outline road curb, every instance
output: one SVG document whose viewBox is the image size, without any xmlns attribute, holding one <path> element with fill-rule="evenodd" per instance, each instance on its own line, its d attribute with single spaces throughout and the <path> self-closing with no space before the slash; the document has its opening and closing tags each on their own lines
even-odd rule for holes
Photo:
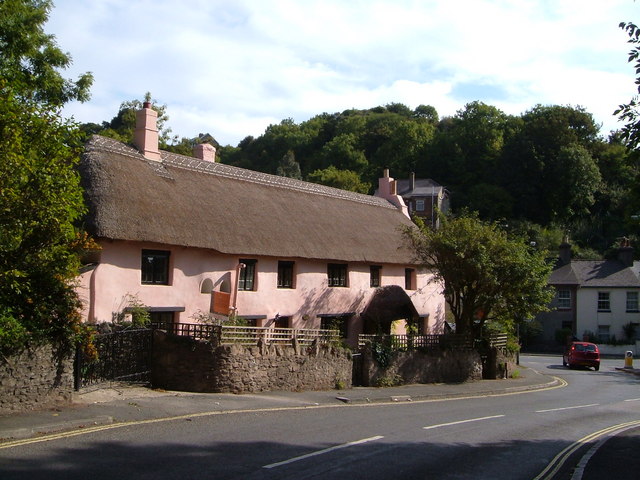
<svg viewBox="0 0 640 480">
<path fill-rule="evenodd" d="M 103 415 L 90 418 L 78 419 L 41 425 L 30 428 L 20 428 L 2 431 L 0 441 L 11 440 L 19 440 L 73 430 L 80 429 L 92 426 L 114 424 L 114 418 L 106 415 Z"/>
</svg>

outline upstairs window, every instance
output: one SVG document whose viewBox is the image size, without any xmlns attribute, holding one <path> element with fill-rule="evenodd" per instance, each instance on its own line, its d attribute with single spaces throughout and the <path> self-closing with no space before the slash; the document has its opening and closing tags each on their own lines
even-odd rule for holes
<svg viewBox="0 0 640 480">
<path fill-rule="evenodd" d="M 405 289 L 408 290 L 415 290 L 416 288 L 416 276 L 415 269 L 410 268 L 406 268 L 405 271 Z"/>
<path fill-rule="evenodd" d="M 421 212 L 425 210 L 425 201 L 422 199 L 415 201 L 415 207 L 416 211 L 420 211 Z"/>
<path fill-rule="evenodd" d="M 626 312 L 634 313 L 639 311 L 639 293 L 636 291 L 632 292 L 626 292 Z"/>
<path fill-rule="evenodd" d="M 571 290 L 566 289 L 562 289 L 557 291 L 557 305 L 558 309 L 571 309 L 572 305 L 572 301 Z"/>
<path fill-rule="evenodd" d="M 610 306 L 610 296 L 609 292 L 598 292 L 598 296 L 597 311 L 600 312 L 609 312 L 611 311 Z"/>
<path fill-rule="evenodd" d="M 290 289 L 294 288 L 293 283 L 293 278 L 294 262 L 290 261 L 278 261 L 277 288 L 285 288 Z"/>
<path fill-rule="evenodd" d="M 251 291 L 255 290 L 255 281 L 256 265 L 257 261 L 254 259 L 240 259 L 240 263 L 246 265 L 240 269 L 238 283 L 238 290 L 247 291 Z"/>
<path fill-rule="evenodd" d="M 162 250 L 142 250 L 141 263 L 141 283 L 147 285 L 169 285 L 169 266 L 170 252 Z"/>
<path fill-rule="evenodd" d="M 328 264 L 328 285 L 331 287 L 347 287 L 347 264 Z"/>
<path fill-rule="evenodd" d="M 381 266 L 372 266 L 374 265 L 370 266 L 370 287 L 375 288 L 380 287 L 381 283 Z"/>
</svg>

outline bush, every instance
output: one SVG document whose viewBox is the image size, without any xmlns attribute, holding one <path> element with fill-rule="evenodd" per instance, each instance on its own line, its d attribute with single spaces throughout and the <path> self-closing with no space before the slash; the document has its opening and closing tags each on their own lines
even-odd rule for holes
<svg viewBox="0 0 640 480">
<path fill-rule="evenodd" d="M 555 332 L 555 339 L 558 344 L 562 345 L 566 345 L 568 341 L 572 336 L 572 330 L 568 328 L 563 328 L 561 329 L 557 329 Z"/>
<path fill-rule="evenodd" d="M 29 338 L 28 332 L 22 324 L 18 320 L 13 317 L 9 311 L 0 312 L 0 352 L 5 353 L 9 353 L 24 348 Z"/>
</svg>

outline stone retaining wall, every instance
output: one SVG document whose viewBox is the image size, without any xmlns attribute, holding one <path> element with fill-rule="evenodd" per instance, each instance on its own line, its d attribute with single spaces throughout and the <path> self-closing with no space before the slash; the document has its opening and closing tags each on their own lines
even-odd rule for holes
<svg viewBox="0 0 640 480">
<path fill-rule="evenodd" d="M 314 345 L 310 347 L 297 345 L 262 345 L 250 347 L 239 345 L 218 345 L 186 337 L 174 336 L 155 330 L 152 375 L 152 385 L 157 388 L 195 392 L 244 393 L 274 390 L 294 391 L 331 389 L 336 387 L 347 388 L 351 387 L 352 363 L 350 352 L 339 347 Z"/>
<path fill-rule="evenodd" d="M 49 345 L 28 348 L 21 352 L 8 357 L 0 356 L 0 414 L 13 413 L 63 404 L 70 404 L 72 397 L 74 384 L 73 375 L 73 355 L 62 353 L 57 347 Z"/>
<path fill-rule="evenodd" d="M 432 352 L 412 351 L 405 352 L 399 351 L 391 352 L 388 357 L 388 364 L 384 369 L 376 359 L 372 350 L 369 345 L 362 352 L 362 382 L 364 386 L 386 386 L 416 383 L 455 383 L 482 379 L 482 362 L 479 354 L 475 351 L 459 350 L 440 350 Z"/>
</svg>

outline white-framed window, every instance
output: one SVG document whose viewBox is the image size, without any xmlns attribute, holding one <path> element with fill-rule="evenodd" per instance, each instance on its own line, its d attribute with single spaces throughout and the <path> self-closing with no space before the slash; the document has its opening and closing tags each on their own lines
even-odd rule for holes
<svg viewBox="0 0 640 480">
<path fill-rule="evenodd" d="M 639 292 L 635 291 L 627 291 L 626 294 L 626 312 L 639 312 Z"/>
<path fill-rule="evenodd" d="M 424 211 L 425 209 L 425 201 L 422 199 L 420 199 L 415 201 L 416 209 L 416 211 Z"/>
<path fill-rule="evenodd" d="M 557 292 L 557 309 L 571 309 L 572 305 L 572 299 L 571 290 L 567 289 L 559 289 Z"/>
<path fill-rule="evenodd" d="M 597 311 L 602 312 L 609 312 L 611 311 L 610 304 L 610 292 L 598 292 L 598 294 Z"/>
</svg>

